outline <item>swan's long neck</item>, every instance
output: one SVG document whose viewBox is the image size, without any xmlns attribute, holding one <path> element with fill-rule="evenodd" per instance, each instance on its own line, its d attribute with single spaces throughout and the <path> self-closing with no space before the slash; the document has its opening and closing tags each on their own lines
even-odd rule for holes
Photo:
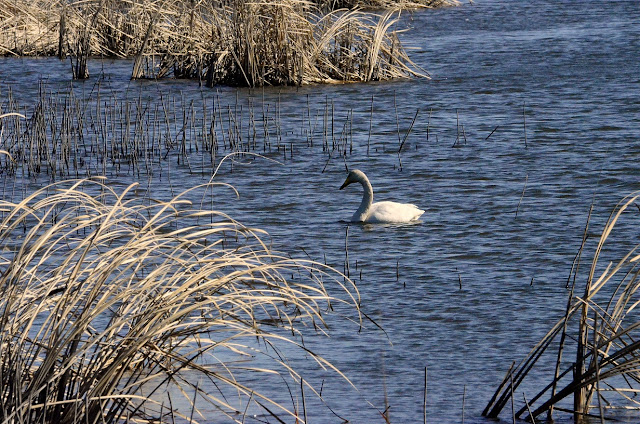
<svg viewBox="0 0 640 424">
<path fill-rule="evenodd" d="M 373 202 L 373 190 L 371 185 L 368 179 L 365 177 L 358 180 L 362 186 L 364 191 L 362 200 L 360 205 L 356 211 L 353 217 L 355 221 L 365 221 L 369 213 L 369 211 Z"/>
</svg>

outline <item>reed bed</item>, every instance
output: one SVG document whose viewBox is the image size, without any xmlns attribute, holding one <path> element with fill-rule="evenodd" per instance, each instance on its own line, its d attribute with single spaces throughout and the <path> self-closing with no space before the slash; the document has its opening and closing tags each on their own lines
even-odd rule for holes
<svg viewBox="0 0 640 424">
<path fill-rule="evenodd" d="M 98 0 L 88 2 L 0 0 L 0 54 L 21 56 L 56 55 L 61 58 L 71 57 L 74 78 L 87 78 L 89 74 L 87 59 L 91 56 L 133 58 L 132 78 L 160 78 L 171 74 L 175 77 L 196 79 L 209 86 L 219 84 L 249 86 L 278 85 L 296 85 L 325 82 L 385 80 L 402 77 L 427 76 L 410 59 L 399 41 L 395 26 L 399 15 L 392 12 L 374 13 L 351 9 L 334 9 L 339 6 L 362 6 L 359 2 L 355 4 L 327 2 L 319 3 L 303 0 L 211 2 L 169 0 L 161 3 L 148 1 Z M 372 6 L 383 7 L 453 5 L 452 1 L 417 1 L 413 2 L 374 2 Z"/>
<path fill-rule="evenodd" d="M 608 256 L 606 247 L 610 246 L 614 252 L 621 251 L 616 242 L 630 234 L 636 234 L 638 213 L 636 208 L 640 191 L 626 197 L 615 207 L 602 231 L 589 266 L 583 291 L 576 284 L 583 250 L 589 237 L 589 221 L 585 229 L 580 250 L 576 257 L 567 286 L 571 288 L 565 314 L 517 366 L 512 366 L 482 414 L 495 419 L 515 396 L 520 396 L 519 386 L 534 367 L 541 367 L 546 364 L 555 364 L 554 371 L 546 385 L 513 413 L 516 419 L 525 416 L 532 421 L 545 413 L 550 420 L 554 410 L 573 414 L 577 422 L 588 416 L 599 418 L 601 423 L 613 410 L 640 411 L 640 401 L 637 396 L 640 391 L 640 318 L 637 308 L 640 303 L 640 275 L 637 236 L 632 248 L 618 260 L 608 260 L 604 265 L 599 262 Z M 624 224 L 623 229 L 615 228 Z"/>
<path fill-rule="evenodd" d="M 135 421 L 156 422 L 197 421 L 202 413 L 210 423 L 214 416 L 245 423 L 245 414 L 263 413 L 279 421 L 287 416 L 299 423 L 303 413 L 293 392 L 291 406 L 282 404 L 254 385 L 273 376 L 291 392 L 296 388 L 320 395 L 287 361 L 285 352 L 297 347 L 320 366 L 342 375 L 332 365 L 306 348 L 298 336 L 304 327 L 324 334 L 326 313 L 341 305 L 352 310 L 356 322 L 359 316 L 357 289 L 347 278 L 330 268 L 308 260 L 294 260 L 271 249 L 261 240 L 262 232 L 245 227 L 222 213 L 197 207 L 185 199 L 194 194 L 189 190 L 168 201 L 144 202 L 135 185 L 116 193 L 103 178 L 60 182 L 34 192 L 18 203 L 0 202 L 0 422 L 93 423 Z M 176 399 L 161 397 L 167 390 L 192 402 L 190 412 L 175 409 Z M 252 366 L 252 359 L 262 353 L 270 360 L 271 367 Z M 198 187 L 208 197 L 213 186 Z M 277 386 L 271 385 L 268 392 L 275 393 Z"/>
<path fill-rule="evenodd" d="M 215 91 L 201 90 L 189 93 L 161 89 L 155 84 L 135 91 L 112 85 L 106 79 L 99 79 L 92 85 L 72 83 L 55 91 L 44 82 L 34 94 L 17 99 L 11 87 L 0 87 L 0 112 L 8 115 L 0 119 L 0 149 L 9 154 L 0 154 L 0 176 L 18 174 L 23 177 L 47 177 L 53 181 L 62 178 L 89 178 L 93 176 L 170 179 L 171 171 L 210 177 L 222 158 L 232 153 L 239 160 L 261 154 L 279 161 L 290 161 L 311 156 L 319 161 L 322 170 L 334 165 L 344 167 L 341 163 L 354 155 L 397 155 L 397 166 L 402 169 L 404 152 L 439 143 L 439 136 L 457 148 L 477 146 L 479 130 L 489 132 L 493 142 L 510 134 L 515 137 L 522 135 L 518 122 L 497 128 L 489 127 L 470 129 L 458 122 L 458 110 L 448 123 L 416 109 L 410 113 L 400 113 L 394 99 L 396 114 L 389 114 L 385 100 L 373 97 L 339 108 L 329 96 L 308 95 L 295 109 L 282 103 L 281 92 L 267 89 L 229 96 Z M 9 179 L 0 178 L 0 190 L 5 190 Z"/>
<path fill-rule="evenodd" d="M 62 93 L 51 92 L 43 83 L 33 104 L 25 105 L 15 98 L 10 87 L 2 92 L 0 110 L 8 112 L 0 121 L 0 149 L 9 155 L 0 155 L 0 175 L 47 176 L 52 180 L 63 178 L 88 178 L 97 175 L 111 177 L 126 175 L 141 177 L 163 177 L 168 175 L 171 160 L 189 173 L 211 176 L 222 157 L 233 153 L 237 159 L 246 154 L 262 154 L 281 160 L 292 160 L 294 150 L 317 153 L 328 162 L 353 150 L 353 111 L 336 112 L 332 101 L 326 97 L 320 104 L 307 102 L 307 107 L 296 117 L 284 117 L 281 113 L 280 99 L 266 99 L 257 95 L 240 102 L 237 98 L 226 103 L 218 95 L 187 100 L 181 95 L 159 92 L 157 97 L 148 94 L 129 97 L 117 96 L 108 86 L 97 83 L 91 92 L 76 92 L 72 86 Z M 288 133 L 295 135 L 295 142 L 284 135 Z M 373 120 L 373 115 L 367 113 L 366 119 Z"/>
<path fill-rule="evenodd" d="M 322 0 L 317 2 L 323 9 L 334 10 L 340 8 L 355 9 L 353 8 L 374 9 L 408 9 L 433 8 L 459 6 L 461 1 L 455 0 Z"/>
</svg>

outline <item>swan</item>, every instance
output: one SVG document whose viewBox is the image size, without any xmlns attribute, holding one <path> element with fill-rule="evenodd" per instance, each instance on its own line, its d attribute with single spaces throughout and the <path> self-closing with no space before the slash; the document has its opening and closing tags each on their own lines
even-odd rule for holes
<svg viewBox="0 0 640 424">
<path fill-rule="evenodd" d="M 363 186 L 364 191 L 362 200 L 360 205 L 351 218 L 351 222 L 378 223 L 403 223 L 415 221 L 425 212 L 412 204 L 407 204 L 388 201 L 373 203 L 373 189 L 366 175 L 360 170 L 355 169 L 350 171 L 345 181 L 340 188 L 341 190 L 351 184 L 358 182 Z"/>
</svg>

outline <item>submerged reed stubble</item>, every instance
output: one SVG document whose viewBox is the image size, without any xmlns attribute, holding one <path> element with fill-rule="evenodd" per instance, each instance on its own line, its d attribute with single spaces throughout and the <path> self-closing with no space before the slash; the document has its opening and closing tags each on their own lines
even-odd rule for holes
<svg viewBox="0 0 640 424">
<path fill-rule="evenodd" d="M 53 181 L 62 178 L 87 178 L 97 175 L 112 177 L 128 176 L 171 179 L 171 160 L 189 173 L 210 176 L 225 155 L 234 154 L 236 159 L 257 153 L 292 160 L 294 150 L 331 156 L 355 154 L 352 127 L 355 116 L 352 110 L 337 117 L 331 106 L 331 117 L 327 116 L 328 104 L 315 105 L 315 113 L 309 105 L 306 116 L 300 120 L 281 114 L 281 99 L 266 99 L 252 96 L 243 101 L 236 99 L 227 104 L 219 95 L 188 100 L 182 95 L 161 92 L 158 97 L 142 96 L 121 99 L 114 95 L 109 86 L 98 83 L 90 93 L 78 91 L 72 86 L 63 93 L 52 92 L 49 86 L 41 82 L 39 93 L 33 104 L 23 105 L 15 98 L 11 88 L 0 92 L 0 108 L 9 112 L 0 122 L 0 148 L 12 156 L 0 155 L 0 176 L 20 174 L 30 177 L 47 176 Z M 314 147 L 313 138 L 322 137 L 323 143 Z M 292 139 L 286 134 L 297 134 L 301 137 Z"/>
<path fill-rule="evenodd" d="M 299 415 L 303 412 L 277 402 L 271 395 L 275 386 L 255 386 L 250 383 L 276 377 L 274 384 L 283 384 L 288 379 L 306 385 L 307 393 L 320 394 L 289 365 L 281 347 L 296 346 L 320 365 L 344 376 L 328 362 L 306 349 L 297 336 L 303 325 L 322 333 L 327 312 L 343 303 L 359 319 L 359 297 L 356 286 L 330 267 L 308 260 L 295 260 L 270 249 L 260 240 L 260 231 L 247 228 L 222 213 L 191 207 L 189 190 L 167 202 L 145 202 L 133 193 L 134 184 L 120 193 L 110 189 L 103 179 L 60 182 L 39 190 L 18 203 L 0 201 L 0 416 L 2 422 L 93 423 L 135 418 L 164 422 L 185 412 L 171 410 L 172 401 L 158 396 L 172 386 L 181 387 L 177 393 L 196 393 L 199 409 L 215 411 L 237 423 L 244 419 L 234 412 Z M 262 346 L 271 367 L 251 368 L 246 361 L 260 354 Z M 198 383 L 193 372 L 213 383 L 206 387 Z M 247 374 L 261 374 L 257 379 L 245 378 Z"/>
</svg>

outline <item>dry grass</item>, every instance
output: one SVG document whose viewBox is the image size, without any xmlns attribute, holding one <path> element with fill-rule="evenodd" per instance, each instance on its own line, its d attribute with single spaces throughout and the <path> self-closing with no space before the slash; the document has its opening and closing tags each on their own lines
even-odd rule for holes
<svg viewBox="0 0 640 424">
<path fill-rule="evenodd" d="M 428 8 L 448 7 L 461 5 L 459 0 L 321 0 L 317 2 L 320 7 L 324 9 L 334 10 L 340 8 L 345 8 L 352 9 L 356 8 L 373 9 L 405 9 Z"/>
<path fill-rule="evenodd" d="M 296 85 L 321 82 L 382 80 L 424 75 L 409 59 L 395 32 L 396 14 L 389 12 L 381 14 L 341 9 L 322 13 L 314 2 L 302 0 L 211 2 L 169 0 L 165 2 L 109 0 L 70 3 L 53 1 L 0 0 L 0 54 L 23 56 L 46 55 L 70 56 L 73 62 L 74 77 L 81 78 L 88 77 L 87 56 L 135 58 L 132 78 L 159 78 L 172 73 L 175 77 L 199 79 L 209 85 L 221 84 L 251 86 L 274 85 Z M 397 7 L 397 2 L 374 2 L 376 7 Z M 420 2 L 402 3 L 406 6 L 427 6 Z"/>
<path fill-rule="evenodd" d="M 636 397 L 640 389 L 640 319 L 637 308 L 640 303 L 640 276 L 638 243 L 617 261 L 611 261 L 604 265 L 599 264 L 607 251 L 606 246 L 612 247 L 614 252 L 622 250 L 616 244 L 619 238 L 629 236 L 628 230 L 638 229 L 638 216 L 637 203 L 640 193 L 634 193 L 621 201 L 612 212 L 595 247 L 584 290 L 581 294 L 575 286 L 581 255 L 589 235 L 587 223 L 581 248 L 573 268 L 573 285 L 567 305 L 566 313 L 520 364 L 511 369 L 485 410 L 484 415 L 496 418 L 534 366 L 546 361 L 556 364 L 554 373 L 546 386 L 515 413 L 517 418 L 526 412 L 531 417 L 535 418 L 544 413 L 551 415 L 553 409 L 573 413 L 577 420 L 588 414 L 594 415 L 604 422 L 605 411 L 620 409 L 640 411 L 640 400 Z M 626 224 L 623 230 L 613 231 L 623 220 Z M 567 359 L 569 348 L 575 348 L 574 356 Z M 557 352 L 548 353 L 550 345 L 558 348 Z M 565 405 L 572 399 L 572 408 Z M 594 407 L 599 412 L 593 413 Z"/>
<path fill-rule="evenodd" d="M 298 346 L 322 367 L 338 371 L 303 346 L 297 336 L 303 325 L 324 333 L 325 312 L 343 303 L 358 312 L 358 293 L 354 285 L 332 269 L 310 261 L 293 259 L 269 249 L 260 239 L 260 232 L 245 227 L 221 213 L 195 208 L 186 199 L 188 191 L 169 201 L 142 202 L 134 184 L 121 192 L 113 191 L 102 179 L 61 182 L 39 190 L 18 203 L 0 202 L 0 422 L 99 423 L 139 418 L 167 422 L 178 416 L 170 403 L 162 404 L 155 392 L 164 393 L 168 386 L 179 387 L 188 400 L 197 395 L 199 408 L 214 410 L 238 423 L 245 419 L 233 411 L 261 410 L 273 416 L 287 414 L 298 417 L 303 411 L 279 403 L 248 383 L 273 376 L 298 382 L 290 387 L 300 387 L 301 376 L 288 364 L 281 346 Z M 253 368 L 248 360 L 258 354 L 260 346 L 270 353 L 273 367 Z M 211 382 L 208 389 L 199 385 L 193 373 Z M 246 374 L 264 375 L 252 380 Z"/>
</svg>

